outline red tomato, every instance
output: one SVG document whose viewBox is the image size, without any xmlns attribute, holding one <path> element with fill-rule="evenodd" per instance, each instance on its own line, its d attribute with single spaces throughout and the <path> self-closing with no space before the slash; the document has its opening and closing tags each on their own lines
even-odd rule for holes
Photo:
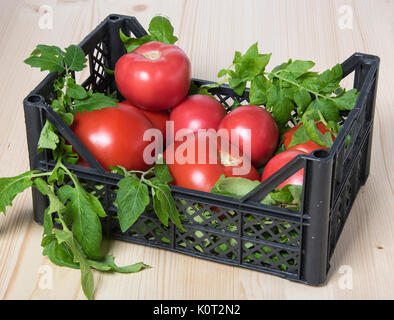
<svg viewBox="0 0 394 320">
<path fill-rule="evenodd" d="M 309 154 L 313 151 L 319 149 L 329 149 L 327 148 L 319 145 L 310 140 L 311 141 L 309 141 L 305 143 L 296 145 L 288 149 L 291 150 L 299 150 Z M 303 123 L 300 123 L 283 134 L 284 140 L 284 145 L 286 150 L 287 150 L 290 143 L 294 134 L 297 130 L 302 124 Z M 322 122 L 317 122 L 316 125 L 317 129 L 323 134 L 324 134 L 329 131 Z M 332 133 L 332 139 L 335 140 L 335 137 Z"/>
<path fill-rule="evenodd" d="M 277 146 L 279 133 L 277 125 L 270 113 L 263 108 L 258 106 L 249 105 L 239 107 L 232 111 L 222 120 L 219 126 L 219 129 L 226 129 L 229 135 L 231 135 L 231 143 L 239 147 L 243 151 L 245 144 L 250 144 L 251 148 L 251 153 L 250 157 L 252 162 L 255 167 L 259 167 L 265 164 L 275 151 Z M 245 133 L 245 129 L 250 129 L 250 135 Z M 230 130 L 234 130 L 232 134 Z"/>
<path fill-rule="evenodd" d="M 169 146 L 164 153 L 164 158 L 165 158 L 170 171 L 174 179 L 174 184 L 183 187 L 202 191 L 209 192 L 223 174 L 227 176 L 233 176 L 232 171 L 233 166 L 226 166 L 222 164 L 219 150 L 217 145 L 208 143 L 208 140 L 205 141 L 205 152 L 198 152 L 201 151 L 198 146 L 201 145 L 206 138 L 200 137 L 196 134 L 191 134 L 186 137 L 195 137 L 187 140 L 177 141 Z M 255 168 L 251 165 L 251 170 L 246 174 L 240 176 L 247 178 L 253 178 L 259 180 L 259 176 Z M 209 154 L 216 156 L 217 161 L 214 163 L 209 163 Z M 189 162 L 182 163 L 183 159 L 180 159 L 179 154 L 177 157 L 177 152 L 186 158 L 187 156 Z M 173 151 L 175 155 L 174 156 L 173 161 L 169 161 L 169 153 Z M 205 159 L 205 163 L 201 163 L 201 158 Z M 189 150 L 195 153 L 193 154 L 188 154 Z M 239 161 L 237 166 L 240 166 Z"/>
<path fill-rule="evenodd" d="M 120 92 L 126 99 L 136 106 L 151 111 L 157 111 L 171 108 L 178 104 L 187 94 L 191 80 L 191 67 L 189 59 L 183 51 L 177 46 L 154 41 L 142 45 L 130 53 L 123 55 L 117 62 L 115 68 L 115 78 L 116 84 Z"/>
<path fill-rule="evenodd" d="M 180 141 L 176 141 L 168 146 L 164 154 L 164 157 L 174 180 L 174 184 L 181 187 L 193 189 L 208 192 L 210 191 L 222 174 L 224 174 L 224 168 L 220 163 L 210 164 L 209 161 L 209 152 L 216 153 L 217 158 L 219 157 L 216 146 L 212 146 L 208 143 L 206 143 L 206 152 L 202 155 L 205 159 L 206 164 L 199 164 L 198 154 L 199 156 L 198 148 L 199 140 L 197 135 L 191 134 L 187 136 L 192 140 L 183 140 L 187 142 Z M 183 163 L 177 153 L 181 151 L 180 146 L 182 145 L 186 147 L 190 147 L 190 149 L 186 149 L 182 154 L 185 158 L 188 157 L 188 162 Z M 174 151 L 173 164 L 169 159 L 168 153 Z M 195 155 L 189 154 L 187 150 L 193 150 Z"/>
<path fill-rule="evenodd" d="M 143 113 L 148 119 L 152 124 L 153 127 L 158 129 L 161 131 L 163 138 L 164 143 L 166 139 L 166 122 L 170 120 L 170 115 L 167 110 L 159 111 L 150 111 L 138 108 L 132 105 L 128 100 L 121 102 L 117 104 L 122 105 L 130 107 L 135 109 Z"/>
<path fill-rule="evenodd" d="M 200 129 L 213 129 L 217 130 L 221 121 L 226 115 L 226 111 L 222 104 L 214 98 L 207 95 L 196 94 L 187 97 L 171 111 L 170 120 L 174 121 L 174 133 L 176 134 L 179 129 L 189 129 L 193 132 L 197 132 Z"/>
<path fill-rule="evenodd" d="M 119 107 L 113 107 L 96 110 L 92 112 L 76 113 L 71 129 L 103 167 L 109 171 L 109 166 L 121 165 L 128 170 L 145 170 L 150 167 L 143 161 L 143 154 L 144 148 L 151 142 L 143 141 L 143 137 L 145 130 L 152 128 L 152 124 L 141 112 L 120 104 Z"/>
<path fill-rule="evenodd" d="M 297 156 L 301 154 L 305 154 L 307 153 L 297 150 L 288 150 L 280 153 L 271 158 L 263 170 L 261 182 L 263 182 Z M 301 169 L 278 186 L 277 188 L 281 189 L 283 187 L 288 184 L 303 185 L 304 169 Z"/>
</svg>

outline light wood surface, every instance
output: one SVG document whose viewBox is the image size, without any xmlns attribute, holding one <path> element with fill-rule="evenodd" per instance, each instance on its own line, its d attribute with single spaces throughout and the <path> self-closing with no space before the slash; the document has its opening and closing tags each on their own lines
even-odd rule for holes
<svg viewBox="0 0 394 320">
<path fill-rule="evenodd" d="M 13 176 L 28 170 L 28 160 L 22 100 L 43 77 L 42 73 L 22 63 L 37 44 L 52 44 L 64 47 L 72 43 L 77 43 L 110 13 L 133 15 L 146 27 L 153 15 L 160 14 L 170 17 L 179 38 L 178 45 L 182 47 L 191 59 L 193 77 L 216 80 L 217 70 L 230 65 L 235 50 L 244 51 L 257 40 L 264 51 L 274 53 L 268 69 L 290 58 L 310 59 L 316 62 L 315 70 L 322 70 L 343 61 L 356 51 L 378 55 L 381 59 L 381 66 L 374 128 L 371 171 L 368 181 L 359 193 L 332 259 L 328 282 L 323 287 L 311 287 L 250 270 L 223 265 L 161 250 L 117 241 L 109 241 L 105 243 L 120 265 L 142 261 L 153 267 L 133 275 L 95 273 L 95 299 L 394 299 L 393 218 L 394 199 L 393 195 L 394 151 L 394 94 L 393 87 L 394 56 L 394 0 L 338 0 L 332 1 L 300 0 L 250 1 L 208 0 L 204 1 L 94 0 L 25 0 L 0 0 L 0 58 L 1 64 L 0 93 L 0 177 Z M 0 215 L 0 299 L 85 299 L 81 290 L 79 271 L 53 266 L 43 254 L 40 245 L 42 227 L 33 222 L 31 193 L 30 189 L 17 197 L 6 216 Z M 52 30 L 41 30 L 38 24 L 41 5 L 49 5 L 53 10 L 54 17 Z M 353 12 L 351 29 L 342 29 L 340 7 L 348 4 Z M 344 289 L 341 285 L 341 266 L 351 266 L 353 289 Z"/>
</svg>

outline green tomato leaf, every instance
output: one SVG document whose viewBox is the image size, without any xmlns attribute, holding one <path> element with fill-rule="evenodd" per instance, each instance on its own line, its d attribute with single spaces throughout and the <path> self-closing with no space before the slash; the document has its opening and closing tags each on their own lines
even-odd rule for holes
<svg viewBox="0 0 394 320">
<path fill-rule="evenodd" d="M 153 41 L 155 41 L 155 38 L 150 35 L 146 35 L 140 38 L 131 38 L 126 42 L 125 43 L 126 51 L 129 53 L 133 51 L 143 44 Z"/>
<path fill-rule="evenodd" d="M 64 52 L 59 48 L 55 46 L 38 45 L 29 58 L 25 59 L 24 62 L 34 68 L 40 68 L 40 71 L 58 72 L 60 74 L 65 71 L 64 60 Z"/>
<path fill-rule="evenodd" d="M 340 110 L 352 110 L 354 107 L 357 100 L 359 94 L 356 89 L 354 89 L 347 91 L 343 91 L 340 96 L 333 98 L 334 101 L 337 106 Z"/>
<path fill-rule="evenodd" d="M 33 184 L 32 178 L 37 171 L 30 171 L 23 174 L 14 177 L 4 178 L 0 178 L 0 212 L 3 212 L 5 215 L 6 207 L 8 206 L 12 206 L 12 202 L 17 195 L 22 192 Z"/>
<path fill-rule="evenodd" d="M 69 231 L 55 229 L 54 231 L 57 241 L 59 245 L 63 244 L 67 244 L 72 253 L 74 263 L 79 264 L 81 272 L 81 283 L 82 289 L 85 295 L 89 300 L 93 300 L 94 281 L 90 266 L 87 259 L 86 259 L 84 251 L 81 247 L 81 243 L 76 241 L 75 240 L 72 235 Z M 73 230 L 74 233 L 74 227 Z"/>
<path fill-rule="evenodd" d="M 339 86 L 340 81 L 342 80 L 343 74 L 342 65 L 338 64 L 331 69 L 325 71 L 317 77 L 317 84 L 316 84 L 319 89 L 320 92 L 327 93 L 331 93 L 336 90 Z"/>
<path fill-rule="evenodd" d="M 243 58 L 250 58 L 257 57 L 259 55 L 258 50 L 258 44 L 257 42 L 255 43 L 249 47 L 245 54 L 244 54 L 238 62 L 239 63 L 241 63 Z"/>
<path fill-rule="evenodd" d="M 244 82 L 242 79 L 238 78 L 231 78 L 229 81 L 230 88 L 231 87 L 233 88 L 238 86 Z M 245 81 L 245 85 L 246 87 L 246 83 Z"/>
<path fill-rule="evenodd" d="M 241 96 L 245 92 L 247 81 L 253 81 L 257 76 L 261 75 L 269 61 L 271 57 L 271 54 L 259 54 L 258 49 L 258 44 L 256 43 L 249 47 L 244 55 L 237 51 L 235 53 L 233 61 L 234 66 L 234 70 L 228 70 L 224 69 L 220 71 L 218 75 L 223 76 L 228 73 L 229 77 L 229 84 L 236 94 Z M 252 96 L 255 95 L 255 100 L 259 94 L 260 94 L 259 98 L 261 101 L 261 94 L 257 92 L 259 92 L 258 88 L 254 87 Z M 262 83 L 258 83 L 257 86 L 260 84 Z"/>
<path fill-rule="evenodd" d="M 38 142 L 37 149 L 38 152 L 42 152 L 44 148 L 45 149 L 49 149 L 54 150 L 56 149 L 59 142 L 59 138 L 52 124 L 47 120 L 46 120 L 45 124 L 40 134 L 40 137 Z"/>
<path fill-rule="evenodd" d="M 153 208 L 157 216 L 161 222 L 164 226 L 168 227 L 168 224 L 169 214 L 166 210 L 162 208 L 162 205 L 158 197 L 157 197 L 155 188 L 152 188 L 152 194 L 153 204 Z"/>
<path fill-rule="evenodd" d="M 174 33 L 174 29 L 169 20 L 166 18 L 162 16 L 155 16 L 151 21 L 148 29 L 149 33 L 153 36 L 156 41 L 159 41 L 168 44 L 173 44 L 179 39 L 172 33 Z"/>
<path fill-rule="evenodd" d="M 73 122 L 74 118 L 74 115 L 71 113 L 59 113 L 60 116 L 65 123 L 69 126 L 71 126 Z"/>
<path fill-rule="evenodd" d="M 319 112 L 323 116 L 326 121 L 330 121 L 339 122 L 341 119 L 339 114 L 339 110 L 336 105 L 332 100 L 326 99 L 314 99 L 310 104 L 307 109 L 308 114 L 307 118 L 316 120 L 320 120 L 320 117 Z"/>
<path fill-rule="evenodd" d="M 224 77 L 226 74 L 227 76 L 228 70 L 226 69 L 222 69 L 218 72 L 217 77 L 219 78 Z"/>
<path fill-rule="evenodd" d="M 81 272 L 81 283 L 82 289 L 85 295 L 89 300 L 93 300 L 94 280 L 92 272 L 88 262 L 84 255 L 83 251 L 80 247 L 78 243 L 77 244 L 72 237 L 72 241 L 70 241 L 69 245 L 74 255 L 74 262 L 79 263 L 80 268 Z"/>
<path fill-rule="evenodd" d="M 249 81 L 254 79 L 255 77 L 263 72 L 271 57 L 271 54 L 258 54 L 258 44 L 256 43 L 251 46 L 243 56 L 237 59 L 237 61 L 234 66 L 235 70 L 235 75 L 243 81 Z"/>
<path fill-rule="evenodd" d="M 78 112 L 82 113 L 86 111 L 91 112 L 95 110 L 97 110 L 109 107 L 117 107 L 117 100 L 113 98 L 102 93 L 94 93 L 85 99 L 81 100 L 75 100 L 74 113 Z"/>
<path fill-rule="evenodd" d="M 44 245 L 43 255 L 48 257 L 52 263 L 59 266 L 70 267 L 70 268 L 79 269 L 79 264 L 74 262 L 74 256 L 71 249 L 67 245 L 65 242 L 59 244 L 56 238 L 52 238 L 49 242 Z"/>
<path fill-rule="evenodd" d="M 78 182 L 74 187 L 67 185 L 60 188 L 58 192 L 58 195 L 62 202 L 69 200 L 69 202 L 66 207 L 68 212 L 72 213 L 72 230 L 75 238 L 78 242 L 86 256 L 90 258 L 97 259 L 102 257 L 101 250 L 100 250 L 102 238 L 102 229 L 99 217 L 107 216 L 98 199 L 91 194 L 86 192 Z"/>
<path fill-rule="evenodd" d="M 232 88 L 237 95 L 242 96 L 246 88 L 246 81 L 240 81 L 242 82 L 237 81 L 240 79 L 230 79 L 229 83 Z M 237 83 L 237 85 L 234 84 Z"/>
<path fill-rule="evenodd" d="M 163 183 L 168 183 L 173 182 L 173 178 L 171 174 L 167 165 L 165 164 L 155 164 L 154 170 L 155 172 L 155 176 Z"/>
<path fill-rule="evenodd" d="M 71 233 L 69 231 L 56 229 L 54 230 L 54 234 L 59 244 L 64 243 L 70 243 L 73 241 L 73 237 Z"/>
<path fill-rule="evenodd" d="M 74 99 L 80 99 L 78 100 L 84 99 L 88 97 L 88 92 L 81 86 L 77 84 L 76 84 L 74 79 L 70 78 L 67 82 L 67 86 L 66 95 Z"/>
<path fill-rule="evenodd" d="M 296 77 L 294 78 L 298 78 L 306 73 L 312 68 L 316 65 L 315 64 L 313 61 L 308 61 L 296 60 L 294 61 L 288 65 L 286 69 L 290 72 Z"/>
<path fill-rule="evenodd" d="M 302 202 L 302 186 L 298 185 L 286 185 L 280 189 L 276 189 L 269 193 L 261 202 L 262 204 L 286 208 L 294 211 L 300 211 Z M 284 238 L 283 239 L 286 243 L 289 239 Z"/>
<path fill-rule="evenodd" d="M 54 110 L 57 113 L 62 112 L 66 112 L 65 108 L 61 102 L 60 99 L 56 99 L 52 101 L 51 106 Z M 63 92 L 60 93 L 63 95 Z"/>
<path fill-rule="evenodd" d="M 58 181 L 58 185 L 60 185 L 63 183 L 64 177 L 64 171 L 61 167 L 60 169 L 61 164 L 59 160 L 56 164 L 55 168 L 53 169 L 51 173 L 48 177 L 48 182 L 49 184 L 53 184 L 55 180 Z"/>
<path fill-rule="evenodd" d="M 119 35 L 122 42 L 125 43 L 129 40 L 132 38 L 128 36 L 124 34 L 124 33 L 120 27 L 119 31 Z"/>
<path fill-rule="evenodd" d="M 85 58 L 85 54 L 83 50 L 79 46 L 75 45 L 71 45 L 65 49 L 65 54 L 64 59 L 65 63 L 68 67 L 69 70 L 74 71 L 82 71 L 86 66 L 87 59 Z"/>
<path fill-rule="evenodd" d="M 272 192 L 268 194 L 264 199 L 260 201 L 260 203 L 270 206 L 278 206 L 277 200 L 276 202 L 272 197 Z"/>
<path fill-rule="evenodd" d="M 307 90 L 303 89 L 298 89 L 294 94 L 294 100 L 297 106 L 297 112 L 299 116 L 302 116 L 303 113 L 307 107 L 311 102 L 311 96 L 309 92 Z"/>
<path fill-rule="evenodd" d="M 271 72 L 271 73 L 269 76 L 271 80 L 273 78 L 273 74 L 280 72 L 278 71 L 286 70 L 288 66 L 292 63 L 292 59 L 289 59 L 288 62 L 283 63 L 275 67 L 274 68 Z"/>
<path fill-rule="evenodd" d="M 324 135 L 318 130 L 316 126 L 315 121 L 311 120 L 303 120 L 303 125 L 307 134 L 312 141 L 319 145 L 324 147 L 329 148 L 331 147 L 333 143 L 332 139 L 331 134 L 330 132 L 325 133 Z"/>
<path fill-rule="evenodd" d="M 82 255 L 75 257 L 75 254 L 74 257 L 74 261 L 76 258 L 78 262 L 79 259 L 79 263 L 81 272 L 81 283 L 82 289 L 85 295 L 88 299 L 89 300 L 93 300 L 94 282 L 93 274 L 89 265 L 85 258 L 82 258 Z"/>
<path fill-rule="evenodd" d="M 230 177 L 226 178 L 223 174 L 215 185 L 210 192 L 212 193 L 219 194 L 235 198 L 241 198 L 258 186 L 261 183 L 258 181 L 254 181 L 247 179 L 239 177 Z"/>
<path fill-rule="evenodd" d="M 276 86 L 272 86 L 267 92 L 267 107 L 272 110 L 272 114 L 278 125 L 280 131 L 283 131 L 286 125 L 290 118 L 292 112 L 294 108 L 294 105 L 291 99 L 287 96 L 286 91 L 282 90 Z"/>
<path fill-rule="evenodd" d="M 330 121 L 328 121 L 326 126 L 329 131 L 331 131 L 334 135 L 336 137 L 341 129 L 341 125 L 336 122 Z"/>
<path fill-rule="evenodd" d="M 39 190 L 42 195 L 48 196 L 49 201 L 49 205 L 44 214 L 44 234 L 46 235 L 52 233 L 53 226 L 52 213 L 62 212 L 65 208 L 64 204 L 61 202 L 54 192 L 53 186 L 48 185 L 48 183 L 41 178 L 34 179 L 33 185 Z"/>
<path fill-rule="evenodd" d="M 292 203 L 294 204 L 298 204 L 300 207 L 302 203 L 302 191 L 303 189 L 301 185 L 288 185 L 284 187 L 287 187 L 291 193 L 293 198 Z"/>
<path fill-rule="evenodd" d="M 280 203 L 290 203 L 293 201 L 293 197 L 291 193 L 288 189 L 289 188 L 283 188 L 270 193 L 273 200 Z"/>
<path fill-rule="evenodd" d="M 185 231 L 181 223 L 180 219 L 180 215 L 178 210 L 174 199 L 171 193 L 171 190 L 169 186 L 160 182 L 153 184 L 156 186 L 151 189 L 154 190 L 153 195 L 153 206 L 156 213 L 161 222 L 165 225 L 168 218 L 182 231 Z"/>
<path fill-rule="evenodd" d="M 294 146 L 305 143 L 311 140 L 307 133 L 305 129 L 305 126 L 302 124 L 294 133 L 292 137 L 291 141 L 287 148 L 288 149 Z"/>
<path fill-rule="evenodd" d="M 146 207 L 150 201 L 149 193 L 147 185 L 141 182 L 137 177 L 133 176 L 129 176 L 124 178 L 119 181 L 118 185 L 119 189 L 117 195 L 114 205 L 118 208 L 118 216 L 120 227 L 122 232 L 126 232 L 135 222 L 144 211 Z"/>
<path fill-rule="evenodd" d="M 268 90 L 271 86 L 271 82 L 263 75 L 258 75 L 251 81 L 251 85 L 249 93 L 250 104 L 255 105 L 263 105 L 267 103 L 267 92 Z"/>
<path fill-rule="evenodd" d="M 242 58 L 242 53 L 238 51 L 235 51 L 233 60 L 233 64 L 240 63 Z"/>
</svg>

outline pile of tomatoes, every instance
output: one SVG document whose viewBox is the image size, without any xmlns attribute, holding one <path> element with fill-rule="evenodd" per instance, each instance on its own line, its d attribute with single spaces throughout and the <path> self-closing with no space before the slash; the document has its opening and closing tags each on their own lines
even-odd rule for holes
<svg viewBox="0 0 394 320">
<path fill-rule="evenodd" d="M 185 53 L 178 46 L 157 42 L 149 42 L 122 56 L 118 61 L 115 68 L 115 79 L 117 87 L 125 100 L 117 106 L 76 115 L 72 127 L 73 131 L 103 167 L 107 170 L 112 166 L 120 165 L 128 170 L 145 171 L 153 165 L 144 161 L 143 152 L 151 142 L 144 139 L 144 132 L 155 127 L 162 133 L 164 158 L 174 179 L 174 185 L 209 192 L 222 175 L 229 177 L 238 176 L 253 180 L 265 180 L 299 154 L 304 154 L 322 148 L 311 141 L 305 144 L 296 146 L 274 155 L 281 140 L 276 122 L 270 113 L 260 106 L 248 105 L 241 106 L 228 113 L 222 104 L 211 96 L 198 94 L 187 95 L 191 81 L 191 64 Z M 239 157 L 222 149 L 219 143 L 213 145 L 207 142 L 207 137 L 200 137 L 198 130 L 214 130 L 218 132 L 228 132 L 229 135 L 219 135 L 218 141 L 225 139 L 229 146 L 237 148 Z M 287 184 L 303 184 L 303 170 L 301 170 L 277 187 L 281 188 Z M 284 134 L 283 141 L 286 150 L 297 127 L 295 127 Z M 191 152 L 193 161 L 184 163 L 176 155 Z M 248 171 L 238 174 L 232 169 L 240 168 L 247 164 Z M 173 125 L 173 131 L 169 134 L 166 126 L 170 120 Z M 186 132 L 181 141 L 174 139 L 178 133 Z M 318 123 L 318 128 L 323 134 L 327 131 L 322 123 Z M 211 163 L 209 158 L 213 153 L 218 161 Z M 264 167 L 261 178 L 257 169 Z M 81 158 L 80 165 L 88 165 Z"/>
</svg>

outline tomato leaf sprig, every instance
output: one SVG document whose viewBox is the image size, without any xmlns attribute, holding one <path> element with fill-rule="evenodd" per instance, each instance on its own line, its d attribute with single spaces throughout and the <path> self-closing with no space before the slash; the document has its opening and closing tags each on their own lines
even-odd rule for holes
<svg viewBox="0 0 394 320">
<path fill-rule="evenodd" d="M 281 132 L 286 131 L 290 120 L 297 124 L 303 122 L 301 131 L 298 135 L 298 144 L 311 140 L 322 146 L 328 147 L 332 145 L 331 133 L 336 136 L 340 128 L 338 124 L 341 120 L 340 111 L 353 109 L 358 96 L 356 89 L 347 91 L 339 86 L 343 75 L 342 66 L 338 64 L 320 74 L 309 70 L 316 64 L 312 61 L 294 60 L 290 59 L 286 62 L 276 67 L 270 72 L 266 72 L 265 68 L 270 59 L 271 54 L 259 54 L 256 42 L 243 55 L 236 50 L 233 63 L 229 68 L 220 70 L 217 78 L 225 78 L 217 84 L 228 83 L 238 95 L 243 95 L 248 83 L 250 83 L 249 99 L 251 104 L 258 105 L 265 105 L 267 110 L 271 112 Z M 315 121 L 322 121 L 330 132 L 322 135 L 316 127 Z"/>
<path fill-rule="evenodd" d="M 151 191 L 153 203 L 153 208 L 157 216 L 164 226 L 168 226 L 169 218 L 181 231 L 185 231 L 181 223 L 180 215 L 168 184 L 173 181 L 171 174 L 166 164 L 157 164 L 147 171 L 127 171 L 124 167 L 118 166 L 111 167 L 112 172 L 120 174 L 124 176 L 118 183 L 119 188 L 116 199 L 114 203 L 118 210 L 118 216 L 119 222 L 122 232 L 126 232 L 136 221 L 150 203 L 149 187 Z M 139 179 L 136 174 L 140 175 Z"/>
<path fill-rule="evenodd" d="M 56 265 L 81 269 L 81 282 L 83 291 L 88 299 L 92 299 L 94 287 L 92 269 L 125 273 L 137 272 L 149 266 L 142 262 L 124 267 L 116 266 L 113 255 L 103 255 L 101 251 L 102 233 L 100 218 L 105 218 L 106 214 L 98 198 L 92 194 L 85 191 L 82 185 L 74 174 L 63 163 L 77 163 L 78 155 L 73 152 L 72 148 L 58 132 L 51 122 L 47 120 L 41 132 L 37 147 L 38 153 L 47 148 L 52 150 L 53 158 L 57 161 L 54 169 L 50 172 L 30 171 L 16 177 L 0 178 L 0 212 L 5 213 L 6 207 L 11 205 L 17 194 L 32 186 L 49 199 L 49 207 L 45 210 L 43 222 L 44 228 L 42 243 L 43 253 Z M 111 95 L 89 91 L 76 83 L 72 73 L 85 69 L 87 60 L 83 51 L 80 47 L 72 45 L 62 50 L 55 46 L 39 45 L 24 62 L 43 71 L 56 72 L 58 76 L 53 83 L 54 98 L 50 102 L 53 109 L 64 121 L 68 126 L 72 124 L 76 112 L 89 112 L 103 108 L 116 106 L 117 100 Z M 72 184 L 64 184 L 66 177 Z M 56 229 L 53 221 L 57 223 Z"/>
<path fill-rule="evenodd" d="M 174 29 L 169 20 L 162 16 L 154 16 L 150 22 L 148 30 L 149 34 L 139 38 L 130 37 L 124 34 L 121 29 L 119 30 L 120 38 L 125 45 L 127 53 L 131 52 L 143 44 L 153 41 L 158 41 L 167 44 L 174 44 L 178 39 L 173 33 Z"/>
<path fill-rule="evenodd" d="M 44 228 L 42 241 L 43 253 L 56 265 L 81 269 L 81 281 L 83 292 L 89 300 L 93 298 L 94 283 L 91 268 L 103 271 L 110 271 L 126 273 L 139 271 L 150 266 L 141 262 L 120 268 L 115 264 L 113 255 L 103 255 L 101 251 L 102 233 L 100 218 L 107 216 L 97 197 L 85 191 L 75 175 L 71 173 L 59 157 L 55 168 L 50 172 L 30 171 L 15 177 L 5 178 L 0 178 L 0 212 L 5 213 L 6 207 L 11 205 L 17 194 L 32 186 L 49 198 L 49 205 L 44 214 L 43 224 Z M 73 184 L 62 185 L 66 176 Z M 58 228 L 54 229 L 53 218 L 58 224 Z"/>
<path fill-rule="evenodd" d="M 42 71 L 57 72 L 58 76 L 54 82 L 54 92 L 55 98 L 51 102 L 51 106 L 69 127 L 72 123 L 76 112 L 92 111 L 108 107 L 116 107 L 118 101 L 111 96 L 104 95 L 103 93 L 94 93 L 90 90 L 87 91 L 84 87 L 76 83 L 72 73 L 83 70 L 86 66 L 87 60 L 83 51 L 79 46 L 73 45 L 68 46 L 63 52 L 58 46 L 37 45 L 36 49 L 30 55 L 24 62 L 32 67 L 38 68 Z M 38 150 L 48 149 L 55 150 L 62 144 L 64 145 L 64 141 L 58 135 L 53 125 L 47 120 L 41 133 L 38 145 Z M 77 158 L 75 154 L 72 158 L 74 164 Z"/>
</svg>

